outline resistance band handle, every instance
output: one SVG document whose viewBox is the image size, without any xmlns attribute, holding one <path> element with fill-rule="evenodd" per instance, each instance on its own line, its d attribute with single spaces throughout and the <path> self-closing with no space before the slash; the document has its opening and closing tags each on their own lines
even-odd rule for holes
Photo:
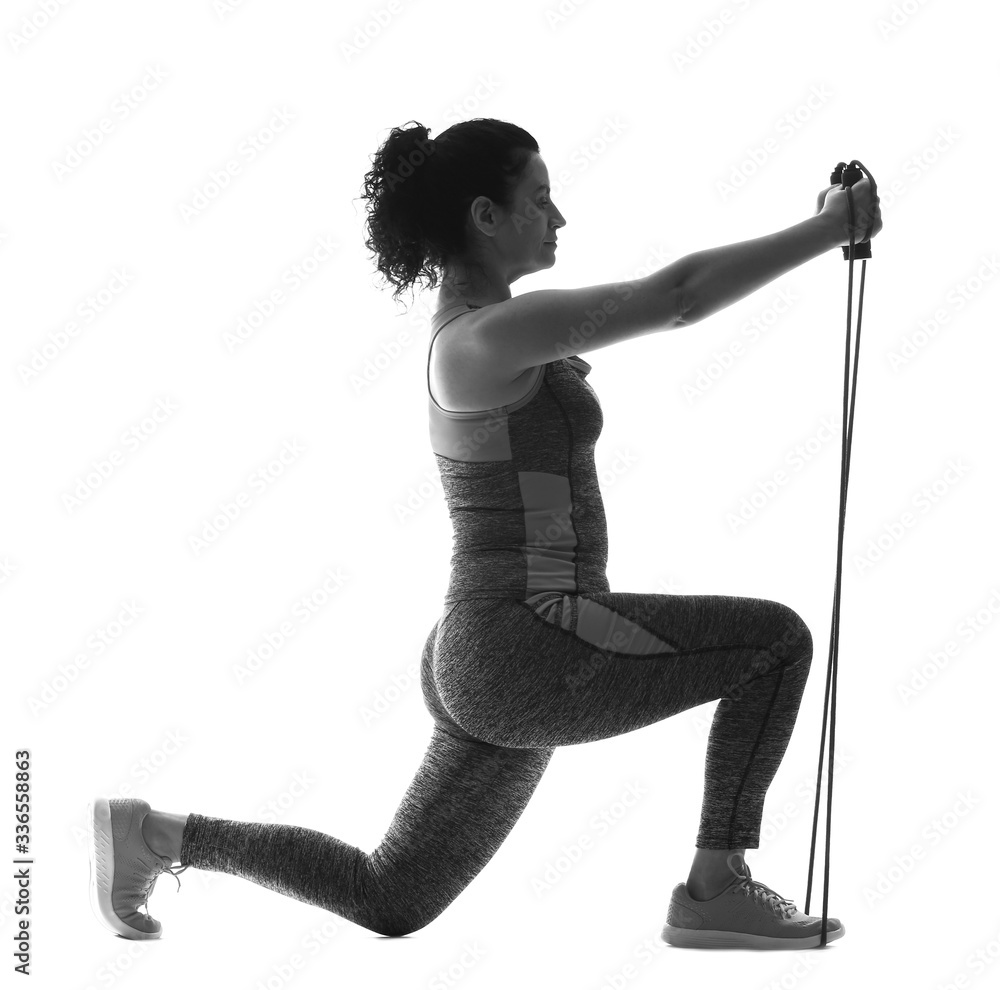
<svg viewBox="0 0 1000 990">
<path fill-rule="evenodd" d="M 867 176 L 870 182 L 873 195 L 877 197 L 877 186 L 874 178 L 859 160 L 852 160 L 849 164 L 842 161 L 838 163 L 830 176 L 830 184 L 839 184 L 848 189 L 849 220 L 852 230 L 854 225 L 853 200 L 849 188 L 863 177 Z M 874 213 L 869 219 L 865 237 L 858 243 L 854 245 L 854 259 L 868 259 L 872 257 L 871 252 L 870 239 L 874 224 Z M 851 246 L 845 244 L 842 249 L 844 259 L 849 260 L 851 256 Z"/>
</svg>

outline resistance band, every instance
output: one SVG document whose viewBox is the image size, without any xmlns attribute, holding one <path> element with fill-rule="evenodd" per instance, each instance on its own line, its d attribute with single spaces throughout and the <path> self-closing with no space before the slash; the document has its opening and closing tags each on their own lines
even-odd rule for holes
<svg viewBox="0 0 1000 990">
<path fill-rule="evenodd" d="M 809 913 L 820 799 L 820 791 L 828 709 L 830 717 L 830 741 L 827 783 L 827 809 L 824 883 L 820 948 L 827 945 L 827 936 L 831 825 L 832 817 L 832 783 L 834 768 L 837 674 L 841 577 L 847 489 L 848 482 L 865 279 L 867 259 L 871 258 L 870 240 L 878 210 L 877 185 L 871 174 L 859 160 L 852 160 L 849 165 L 841 161 L 830 175 L 830 183 L 845 186 L 849 212 L 850 246 L 842 246 L 844 258 L 849 262 L 844 394 L 844 432 L 842 437 L 841 490 L 835 587 L 822 728 L 806 897 L 804 913 Z M 865 176 L 870 180 L 873 202 L 864 239 L 856 246 L 854 236 L 855 214 L 851 186 Z M 855 258 L 862 259 L 853 376 L 850 364 L 851 336 L 851 309 L 853 290 L 853 267 Z M 850 380 L 850 408 L 848 413 L 848 384 Z"/>
</svg>

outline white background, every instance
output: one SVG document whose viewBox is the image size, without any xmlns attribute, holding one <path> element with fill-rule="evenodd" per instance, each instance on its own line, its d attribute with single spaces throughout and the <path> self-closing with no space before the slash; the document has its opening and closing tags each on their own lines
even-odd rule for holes
<svg viewBox="0 0 1000 990">
<path fill-rule="evenodd" d="M 5 4 L 0 77 L 6 145 L 0 230 L 3 699 L 8 782 L 16 748 L 32 750 L 33 985 L 49 988 L 214 986 L 663 987 L 737 981 L 741 987 L 879 985 L 986 987 L 997 979 L 1000 936 L 988 856 L 996 828 L 997 413 L 996 7 L 983 3 L 650 3 L 269 2 L 82 3 L 44 4 Z M 658 941 L 673 885 L 686 878 L 696 835 L 710 704 L 616 739 L 558 750 L 524 815 L 490 864 L 433 924 L 406 939 L 389 939 L 239 878 L 195 870 L 159 880 L 149 907 L 165 928 L 158 943 L 115 940 L 89 910 L 85 806 L 95 795 L 139 795 L 157 809 L 260 822 L 273 801 L 280 821 L 328 832 L 369 851 L 377 845 L 423 755 L 432 724 L 412 675 L 448 584 L 451 528 L 427 434 L 425 368 L 432 292 L 396 306 L 364 248 L 362 178 L 389 129 L 418 119 L 436 136 L 457 120 L 481 115 L 515 121 L 537 137 L 566 223 L 554 268 L 514 283 L 513 293 L 631 279 L 697 250 L 769 234 L 810 216 L 836 162 L 858 158 L 876 175 L 885 225 L 868 264 L 844 551 L 830 908 L 848 933 L 825 951 L 698 953 Z M 768 795 L 761 848 L 747 855 L 756 878 L 803 906 L 836 565 L 848 266 L 836 248 L 696 325 L 587 354 L 606 421 L 596 454 L 607 510 L 613 590 L 768 597 L 793 606 L 813 629 L 816 656 L 791 745 Z M 346 578 L 290 639 L 241 684 L 233 669 L 322 585 L 327 568 Z M 225 340 L 296 264 L 313 274 L 238 346 Z M 191 540 L 241 490 L 253 501 L 199 553 Z M 738 528 L 729 518 L 781 468 L 789 479 Z M 102 653 L 87 647 L 127 602 L 141 612 Z M 303 450 L 259 492 L 249 482 L 294 440 Z M 123 459 L 75 504 L 66 498 L 116 449 Z M 0 884 L 0 934 L 11 949 L 14 882 Z M 129 275 L 88 323 L 87 299 Z M 242 167 L 220 193 L 210 179 L 229 159 Z M 84 138 L 104 117 L 114 125 L 89 152 Z M 13 807 L 6 806 L 3 855 L 13 857 Z M 811 913 L 821 909 L 822 826 Z M 254 136 L 269 142 L 251 161 L 240 150 Z M 720 374 L 719 356 L 737 342 L 744 348 Z M 303 947 L 313 929 L 329 939 L 317 953 Z M 590 848 L 574 863 L 564 851 L 587 838 Z M 266 130 L 279 109 L 291 120 L 279 133 Z M 800 443 L 811 455 L 799 470 L 789 460 Z M 145 441 L 133 450 L 121 438 L 136 426 Z M 775 316 L 782 291 L 795 303 Z"/>
</svg>

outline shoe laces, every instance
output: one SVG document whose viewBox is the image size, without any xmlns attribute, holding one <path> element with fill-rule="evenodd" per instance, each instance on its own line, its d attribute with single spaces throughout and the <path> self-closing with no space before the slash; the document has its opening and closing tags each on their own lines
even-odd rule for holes
<svg viewBox="0 0 1000 990">
<path fill-rule="evenodd" d="M 745 867 L 746 873 L 732 889 L 736 891 L 742 891 L 745 897 L 753 897 L 755 903 L 770 909 L 774 914 L 787 920 L 793 917 L 797 911 L 796 905 L 790 900 L 779 895 L 772 889 L 760 882 L 752 879 L 749 868 Z"/>
<path fill-rule="evenodd" d="M 161 863 L 159 870 L 155 870 L 151 874 L 146 884 L 142 889 L 145 896 L 143 904 L 147 918 L 149 917 L 148 906 L 148 900 L 154 886 L 161 872 L 169 873 L 174 876 L 178 883 L 178 893 L 180 888 L 180 882 L 178 874 L 187 869 L 190 864 L 180 867 L 176 870 L 170 867 L 163 867 Z"/>
</svg>

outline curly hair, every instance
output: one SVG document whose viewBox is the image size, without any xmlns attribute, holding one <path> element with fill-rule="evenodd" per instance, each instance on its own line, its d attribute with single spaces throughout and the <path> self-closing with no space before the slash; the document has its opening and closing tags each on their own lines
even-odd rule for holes
<svg viewBox="0 0 1000 990">
<path fill-rule="evenodd" d="M 471 203 L 479 196 L 485 196 L 506 210 L 512 207 L 512 195 L 532 154 L 539 151 L 538 143 L 527 131 L 511 123 L 493 118 L 477 118 L 453 124 L 432 141 L 427 127 L 413 120 L 413 127 L 394 128 L 372 159 L 372 168 L 365 174 L 363 199 L 368 199 L 365 247 L 377 257 L 377 268 L 386 282 L 395 286 L 394 300 L 420 279 L 426 280 L 428 288 L 435 288 L 447 260 L 467 253 L 466 220 Z"/>
</svg>

